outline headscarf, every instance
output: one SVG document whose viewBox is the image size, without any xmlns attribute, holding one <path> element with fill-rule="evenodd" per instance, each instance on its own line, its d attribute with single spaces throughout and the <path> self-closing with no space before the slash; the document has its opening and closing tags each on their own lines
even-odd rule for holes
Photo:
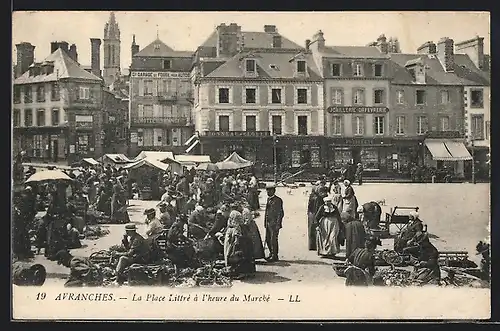
<svg viewBox="0 0 500 331">
<path fill-rule="evenodd" d="M 332 198 L 332 203 L 338 208 L 342 201 L 342 196 L 339 194 L 334 194 Z"/>
<path fill-rule="evenodd" d="M 249 208 L 245 207 L 243 209 L 242 215 L 243 219 L 243 223 L 246 225 L 252 222 L 254 218 L 253 219 L 253 215 Z"/>
<path fill-rule="evenodd" d="M 233 210 L 232 210 L 229 216 L 228 223 L 228 227 L 239 228 L 243 223 L 243 216 L 239 211 Z"/>
</svg>

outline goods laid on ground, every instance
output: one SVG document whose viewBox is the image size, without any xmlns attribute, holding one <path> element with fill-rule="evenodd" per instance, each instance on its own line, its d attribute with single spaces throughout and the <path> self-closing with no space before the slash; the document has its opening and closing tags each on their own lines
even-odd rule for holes
<svg viewBox="0 0 500 331">
<path fill-rule="evenodd" d="M 40 264 L 35 264 L 19 261 L 15 261 L 12 266 L 12 280 L 13 284 L 20 286 L 41 286 L 44 284 L 46 277 L 46 270 L 44 266 Z"/>
<path fill-rule="evenodd" d="M 91 225 L 84 227 L 84 231 L 83 233 L 86 239 L 93 240 L 103 237 L 109 234 L 111 232 L 107 229 L 105 229 L 99 226 Z"/>
<path fill-rule="evenodd" d="M 203 263 L 201 267 L 197 268 L 179 268 L 172 263 L 169 259 L 164 258 L 152 264 L 143 265 L 139 264 L 132 264 L 126 272 L 129 286 L 150 286 L 154 285 L 159 286 L 182 287 L 228 287 L 232 286 L 232 282 L 229 276 L 229 270 L 226 270 L 224 261 L 218 261 Z M 123 251 L 122 247 L 116 245 L 109 248 L 111 250 L 95 252 L 89 258 L 94 264 L 98 265 L 103 277 L 103 286 L 108 286 L 112 285 L 116 278 L 115 272 L 117 260 L 111 251 Z"/>
<path fill-rule="evenodd" d="M 373 278 L 374 285 L 389 286 L 401 287 L 414 285 L 411 278 L 411 271 L 403 269 L 393 268 L 386 268 L 377 270 Z"/>
</svg>

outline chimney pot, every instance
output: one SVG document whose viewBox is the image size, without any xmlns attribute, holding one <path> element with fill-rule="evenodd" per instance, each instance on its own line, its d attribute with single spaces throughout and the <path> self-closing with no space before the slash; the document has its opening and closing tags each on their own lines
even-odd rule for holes
<svg viewBox="0 0 500 331">
<path fill-rule="evenodd" d="M 309 39 L 308 38 L 305 42 L 305 49 L 308 50 L 310 49 L 311 40 Z"/>
<path fill-rule="evenodd" d="M 98 38 L 92 38 L 90 39 L 91 45 L 91 72 L 98 77 L 101 77 L 100 60 L 100 50 L 101 40 Z"/>
<path fill-rule="evenodd" d="M 449 72 L 453 71 L 454 67 L 454 41 L 448 37 L 444 37 L 439 40 L 437 47 L 437 55 L 439 60 L 444 67 L 445 71 Z"/>
</svg>

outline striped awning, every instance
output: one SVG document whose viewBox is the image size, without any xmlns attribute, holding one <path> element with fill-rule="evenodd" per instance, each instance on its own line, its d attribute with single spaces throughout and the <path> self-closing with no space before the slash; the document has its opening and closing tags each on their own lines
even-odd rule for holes
<svg viewBox="0 0 500 331">
<path fill-rule="evenodd" d="M 433 160 L 440 161 L 460 161 L 471 160 L 472 158 L 470 154 L 463 143 L 461 142 L 449 140 L 426 140 L 425 144 L 432 156 Z"/>
</svg>

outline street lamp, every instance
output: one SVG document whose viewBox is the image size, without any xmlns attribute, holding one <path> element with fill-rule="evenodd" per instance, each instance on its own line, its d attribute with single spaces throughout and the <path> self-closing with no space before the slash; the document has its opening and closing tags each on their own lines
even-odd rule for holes
<svg viewBox="0 0 500 331">
<path fill-rule="evenodd" d="M 276 144 L 278 141 L 278 139 L 276 134 L 273 134 L 273 156 L 274 174 L 274 183 L 276 186 L 277 182 L 277 159 Z"/>
</svg>

